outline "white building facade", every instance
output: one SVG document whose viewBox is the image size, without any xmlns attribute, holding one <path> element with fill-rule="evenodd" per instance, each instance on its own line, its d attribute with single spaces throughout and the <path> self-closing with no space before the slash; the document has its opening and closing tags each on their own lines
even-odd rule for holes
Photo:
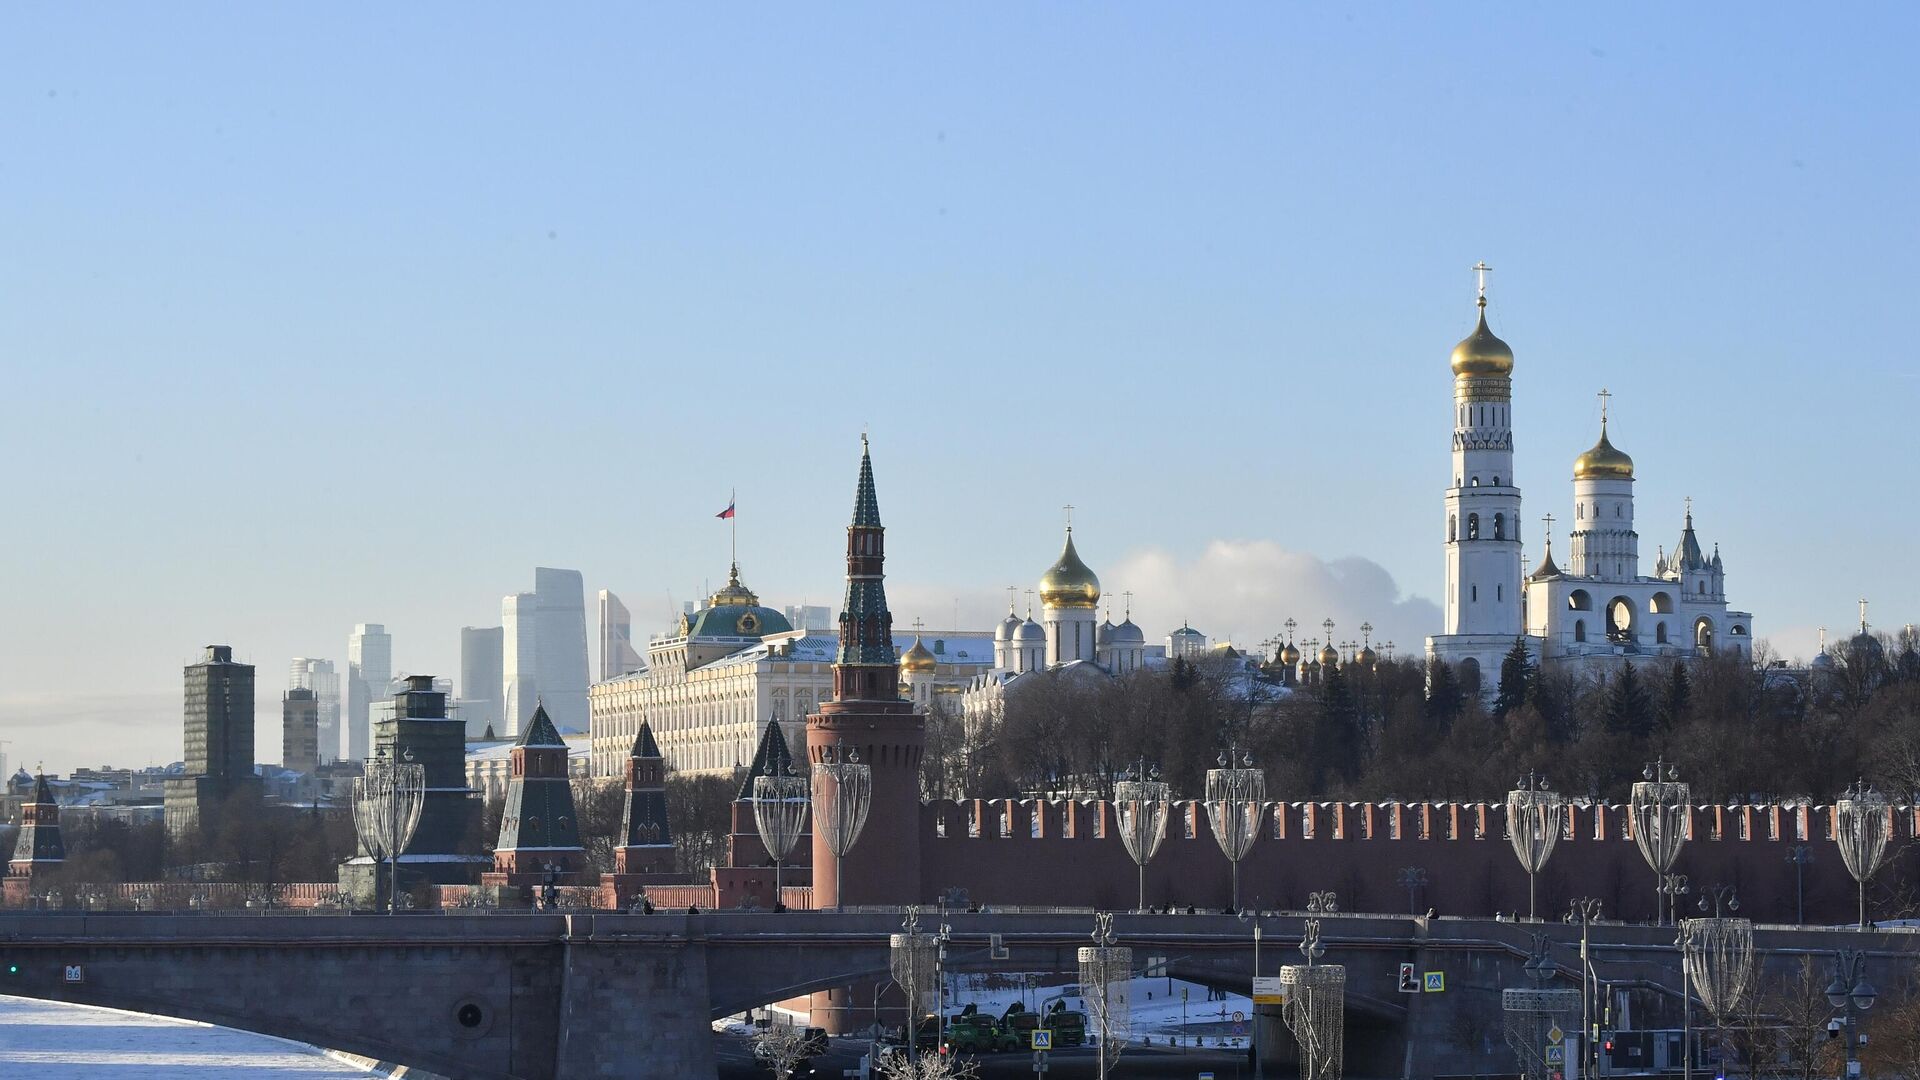
<svg viewBox="0 0 1920 1080">
<path fill-rule="evenodd" d="M 1652 576 L 1641 576 L 1633 502 L 1634 462 L 1610 443 L 1604 406 L 1599 441 L 1574 461 L 1570 558 L 1564 571 L 1554 561 L 1550 534 L 1540 566 L 1528 575 L 1522 564 L 1521 492 L 1514 482 L 1511 385 L 1514 352 L 1487 327 L 1483 286 L 1476 329 L 1453 349 L 1454 407 L 1450 482 L 1444 496 L 1446 586 L 1443 633 L 1427 638 L 1428 657 L 1452 664 L 1464 686 L 1494 692 L 1502 659 L 1522 636 L 1536 660 L 1598 675 L 1627 662 L 1704 657 L 1729 649 L 1751 657 L 1752 615 L 1728 608 L 1720 553 L 1705 556 L 1694 533 L 1690 507 L 1673 557 L 1660 556 Z"/>
</svg>

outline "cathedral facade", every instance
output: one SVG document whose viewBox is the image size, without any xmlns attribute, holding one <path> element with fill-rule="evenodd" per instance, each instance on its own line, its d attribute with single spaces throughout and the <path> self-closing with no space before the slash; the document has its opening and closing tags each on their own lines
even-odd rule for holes
<svg viewBox="0 0 1920 1080">
<path fill-rule="evenodd" d="M 1709 557 L 1695 534 L 1690 504 L 1674 551 L 1659 550 L 1651 575 L 1642 574 L 1633 500 L 1634 462 L 1608 439 L 1604 394 L 1599 440 L 1574 460 L 1572 524 L 1566 569 L 1553 559 L 1550 514 L 1544 556 L 1529 574 L 1522 564 L 1521 496 L 1513 472 L 1512 398 L 1513 350 L 1487 326 L 1483 276 L 1476 328 L 1453 349 L 1454 407 L 1450 484 L 1446 490 L 1444 632 L 1427 638 L 1427 656 L 1454 665 L 1464 684 L 1492 693 L 1503 658 L 1521 637 L 1538 662 L 1597 675 L 1629 662 L 1704 658 L 1729 651 L 1752 657 L 1752 615 L 1728 606 L 1724 566 L 1717 545 Z"/>
</svg>

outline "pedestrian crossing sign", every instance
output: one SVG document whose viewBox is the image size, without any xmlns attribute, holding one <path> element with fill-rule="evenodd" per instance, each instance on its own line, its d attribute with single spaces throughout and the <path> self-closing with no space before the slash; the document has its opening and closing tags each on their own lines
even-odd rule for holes
<svg viewBox="0 0 1920 1080">
<path fill-rule="evenodd" d="M 1043 1028 L 1036 1028 L 1031 1033 L 1031 1049 L 1038 1051 L 1048 1050 L 1052 1049 L 1053 1032 L 1049 1029 Z"/>
<path fill-rule="evenodd" d="M 1438 992 L 1443 992 L 1445 988 L 1444 971 L 1430 971 L 1424 973 L 1424 991 L 1429 993 Z"/>
</svg>

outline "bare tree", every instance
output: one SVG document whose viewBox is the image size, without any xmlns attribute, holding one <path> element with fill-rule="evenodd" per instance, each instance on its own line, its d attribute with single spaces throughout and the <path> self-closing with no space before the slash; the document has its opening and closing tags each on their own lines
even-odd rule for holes
<svg viewBox="0 0 1920 1080">
<path fill-rule="evenodd" d="M 754 1056 L 770 1068 L 776 1080 L 788 1080 L 797 1066 L 811 1057 L 807 1035 L 805 1029 L 783 1026 L 773 1026 L 756 1033 L 751 1040 Z"/>
<path fill-rule="evenodd" d="M 874 1064 L 879 1074 L 889 1080 L 972 1080 L 979 1075 L 975 1062 L 952 1055 L 921 1055 L 916 1062 L 903 1054 L 886 1057 Z"/>
</svg>

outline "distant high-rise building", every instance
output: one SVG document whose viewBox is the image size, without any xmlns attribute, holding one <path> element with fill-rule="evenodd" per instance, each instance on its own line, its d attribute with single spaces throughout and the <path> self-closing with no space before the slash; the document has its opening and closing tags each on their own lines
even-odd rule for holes
<svg viewBox="0 0 1920 1080">
<path fill-rule="evenodd" d="M 330 764 L 340 759 L 341 714 L 342 708 L 340 678 L 331 660 L 296 657 L 291 661 L 289 689 L 301 688 L 313 691 L 317 706 L 317 744 L 320 764 Z"/>
<path fill-rule="evenodd" d="M 287 691 L 283 698 L 282 733 L 282 768 L 302 773 L 313 773 L 319 764 L 318 728 L 319 724 L 318 700 L 314 691 L 300 686 Z"/>
<path fill-rule="evenodd" d="M 479 738 L 491 726 L 497 733 L 504 730 L 503 665 L 503 629 L 499 627 L 464 627 L 461 632 L 461 662 L 456 713 L 464 722 L 467 739 Z"/>
<path fill-rule="evenodd" d="M 203 662 L 185 667 L 184 775 L 167 780 L 164 799 L 166 821 L 170 831 L 185 832 L 205 819 L 206 812 L 236 792 L 257 788 L 255 773 L 254 707 L 255 667 L 233 662 L 231 646 L 208 645 Z"/>
<path fill-rule="evenodd" d="M 603 588 L 598 592 L 600 624 L 600 681 L 641 670 L 645 666 L 643 660 L 633 647 L 630 614 L 615 594 Z"/>
<path fill-rule="evenodd" d="M 458 720 L 448 716 L 446 691 L 438 688 L 448 682 L 429 675 L 408 675 L 396 693 L 380 706 L 381 719 L 375 724 L 373 747 L 377 759 L 415 763 L 422 766 L 426 791 L 417 826 L 401 857 L 400 885 L 403 892 L 422 882 L 441 884 L 471 883 L 492 860 L 483 855 L 463 855 L 456 853 L 482 807 L 466 783 L 464 729 Z M 385 887 L 386 872 L 372 861 L 363 846 L 357 857 L 340 866 L 341 888 L 351 896 L 373 898 Z"/>
<path fill-rule="evenodd" d="M 371 733 L 369 709 L 372 701 L 386 698 L 392 672 L 392 640 L 382 624 L 357 624 L 349 638 L 348 648 L 347 725 L 347 760 L 365 760 L 369 749 Z"/>
<path fill-rule="evenodd" d="M 563 731 L 586 731 L 588 726 L 588 668 L 583 579 L 579 571 L 541 567 L 535 568 L 535 591 L 507 596 L 502 605 L 503 696 L 508 734 L 517 734 L 539 704 L 543 704 L 550 719 Z"/>
<path fill-rule="evenodd" d="M 808 631 L 831 631 L 836 629 L 836 620 L 833 612 L 829 607 L 818 605 L 791 605 L 784 608 L 784 613 L 794 629 Z"/>
</svg>

